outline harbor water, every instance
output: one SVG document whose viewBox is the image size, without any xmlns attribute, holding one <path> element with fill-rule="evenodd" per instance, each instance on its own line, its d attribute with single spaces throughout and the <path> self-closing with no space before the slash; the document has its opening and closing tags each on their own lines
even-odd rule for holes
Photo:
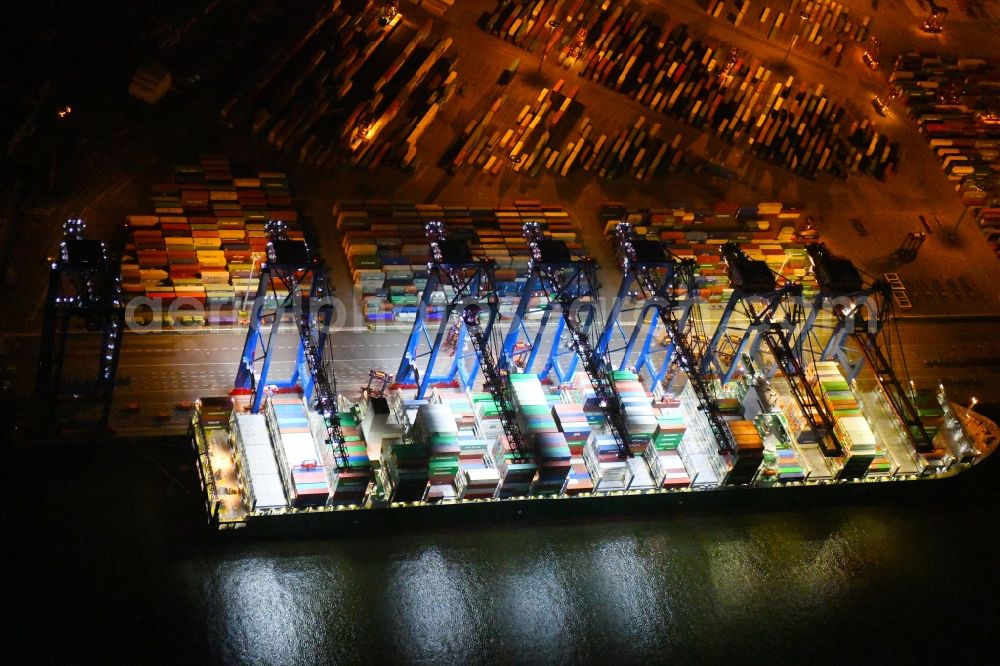
<svg viewBox="0 0 1000 666">
<path fill-rule="evenodd" d="M 970 472 L 968 478 L 916 496 L 898 489 L 908 484 L 885 484 L 885 496 L 874 500 L 758 508 L 673 509 L 661 517 L 585 521 L 562 518 L 525 526 L 443 525 L 434 529 L 307 539 L 259 540 L 211 538 L 202 528 L 202 508 L 188 448 L 144 443 L 11 451 L 3 470 L 6 622 L 0 636 L 0 653 L 21 660 L 67 662 L 307 664 L 326 663 L 611 663 L 616 660 L 695 663 L 807 660 L 820 663 L 883 659 L 899 662 L 958 659 L 963 663 L 995 663 L 994 631 L 1000 616 L 995 599 L 1000 577 L 995 538 L 999 527 L 995 466 Z"/>
</svg>

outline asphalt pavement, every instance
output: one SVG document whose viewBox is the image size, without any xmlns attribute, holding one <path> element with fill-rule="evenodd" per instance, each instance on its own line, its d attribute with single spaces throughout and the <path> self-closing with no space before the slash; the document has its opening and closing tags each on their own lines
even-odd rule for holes
<svg viewBox="0 0 1000 666">
<path fill-rule="evenodd" d="M 151 433 L 183 430 L 186 424 L 184 411 L 176 408 L 178 403 L 209 395 L 225 395 L 232 387 L 243 346 L 243 333 L 226 334 L 133 334 L 126 337 L 119 372 L 120 385 L 116 392 L 112 426 L 120 432 Z M 993 334 L 998 321 L 972 321 L 954 319 L 932 321 L 904 320 L 899 322 L 899 334 L 905 349 L 904 357 L 900 357 L 899 346 L 893 350 L 893 358 L 900 375 L 904 377 L 904 363 L 910 379 L 920 388 L 931 388 L 943 382 L 952 399 L 964 404 L 973 396 L 984 402 L 1000 400 L 1000 343 Z M 378 333 L 343 331 L 332 336 L 333 361 L 339 390 L 348 398 L 356 398 L 368 380 L 369 369 L 381 369 L 396 373 L 408 334 L 403 332 Z M 290 374 L 295 351 L 293 334 L 287 334 L 275 358 L 271 377 L 284 377 Z M 126 409 L 130 401 L 139 404 L 138 413 Z M 707 327 L 718 319 L 715 314 L 706 318 Z M 160 412 L 167 412 L 167 419 L 156 416 Z"/>
</svg>

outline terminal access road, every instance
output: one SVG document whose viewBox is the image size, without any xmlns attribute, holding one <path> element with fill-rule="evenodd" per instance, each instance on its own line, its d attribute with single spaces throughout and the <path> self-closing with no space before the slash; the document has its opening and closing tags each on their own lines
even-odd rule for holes
<svg viewBox="0 0 1000 666">
<path fill-rule="evenodd" d="M 112 427 L 121 434 L 148 435 L 184 432 L 189 413 L 177 405 L 204 396 L 225 395 L 232 389 L 245 338 L 243 330 L 229 333 L 197 334 L 160 333 L 127 335 L 123 347 L 112 417 Z M 998 322 L 960 319 L 918 320 L 899 320 L 899 332 L 906 349 L 905 359 L 910 378 L 919 389 L 943 383 L 954 401 L 965 404 L 973 397 L 985 402 L 1000 400 L 1000 344 L 993 333 Z M 332 352 L 339 390 L 348 398 L 356 397 L 367 382 L 369 369 L 382 369 L 395 373 L 403 353 L 408 333 L 401 331 L 374 333 L 366 331 L 340 331 L 333 335 Z M 272 368 L 275 377 L 286 377 L 290 374 L 296 348 L 293 334 L 286 334 L 281 343 Z M 26 345 L 38 343 L 36 337 L 23 337 L 18 340 Z M 897 348 L 893 355 L 895 365 L 903 372 Z M 139 406 L 137 411 L 129 410 L 130 402 Z"/>
</svg>

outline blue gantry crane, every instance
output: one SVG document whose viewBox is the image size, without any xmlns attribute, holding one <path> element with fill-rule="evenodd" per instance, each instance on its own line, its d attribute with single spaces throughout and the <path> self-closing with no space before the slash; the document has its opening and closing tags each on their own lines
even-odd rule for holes
<svg viewBox="0 0 1000 666">
<path fill-rule="evenodd" d="M 705 375 L 714 374 L 723 385 L 731 381 L 742 364 L 742 359 L 749 349 L 756 349 L 762 340 L 762 332 L 768 329 L 776 314 L 785 306 L 789 306 L 786 321 L 788 326 L 794 319 L 802 291 L 801 284 L 785 280 L 779 285 L 777 277 L 764 261 L 750 259 L 736 243 L 730 242 L 722 246 L 721 253 L 733 291 L 725 307 L 701 362 L 701 372 Z M 730 321 L 738 306 L 742 306 L 748 322 L 739 335 L 731 336 Z"/>
<path fill-rule="evenodd" d="M 881 286 L 878 282 L 866 282 L 860 272 L 849 259 L 834 256 L 823 243 L 811 243 L 806 249 L 819 288 L 814 298 L 805 305 L 805 318 L 795 338 L 796 351 L 801 358 L 810 342 L 822 347 L 820 360 L 837 360 L 843 368 L 848 381 L 853 381 L 864 364 L 864 355 L 852 359 L 847 343 L 853 318 L 840 316 L 861 306 L 871 310 L 878 308 L 877 294 Z M 820 345 L 817 333 L 819 315 L 825 310 L 830 311 L 835 322 L 826 341 Z M 874 323 L 880 321 L 880 311 L 875 311 Z"/>
<path fill-rule="evenodd" d="M 614 382 L 610 357 L 597 351 L 598 343 L 590 338 L 595 332 L 594 322 L 598 314 L 598 283 L 596 275 L 596 263 L 590 258 L 574 259 L 567 245 L 561 241 L 544 237 L 539 223 L 526 223 L 523 228 L 530 252 L 529 274 L 525 297 L 536 290 L 542 290 L 548 302 L 542 321 L 543 325 L 536 337 L 537 345 L 549 316 L 557 311 L 559 318 L 553 350 L 558 346 L 563 332 L 567 333 L 567 346 L 582 364 L 594 390 L 598 405 L 605 415 L 609 429 L 614 437 L 622 459 L 632 455 L 623 402 Z M 550 366 L 562 382 L 567 382 L 576 363 L 568 364 L 569 374 L 560 373 L 561 367 L 555 361 L 554 352 L 550 356 Z M 505 340 L 505 353 L 509 355 L 516 344 L 520 329 L 513 325 Z M 514 324 L 521 325 L 525 308 L 519 307 Z"/>
<path fill-rule="evenodd" d="M 118 263 L 112 256 L 104 242 L 85 238 L 85 223 L 80 219 L 70 219 L 65 222 L 58 256 L 52 261 L 45 305 L 36 382 L 36 391 L 40 397 L 47 398 L 56 406 L 63 381 L 63 367 L 67 340 L 74 321 L 81 322 L 85 331 L 101 333 L 97 375 L 92 382 L 81 390 L 78 386 L 74 392 L 91 394 L 99 398 L 102 405 L 99 424 L 106 427 L 110 414 L 114 386 L 124 329 L 125 306 Z"/>
<path fill-rule="evenodd" d="M 612 308 L 597 351 L 614 353 L 620 350 L 608 350 L 608 345 L 618 336 L 625 340 L 623 364 L 627 363 L 645 328 L 645 339 L 637 354 L 636 367 L 646 367 L 656 382 L 661 381 L 672 365 L 683 370 L 707 419 L 711 431 L 721 452 L 732 454 L 736 449 L 731 431 L 726 425 L 713 392 L 701 371 L 701 361 L 707 350 L 703 338 L 689 326 L 690 316 L 697 303 L 696 265 L 692 259 L 681 260 L 669 254 L 661 244 L 641 237 L 627 221 L 616 226 L 616 240 L 623 271 L 623 278 L 618 298 Z M 640 316 L 631 335 L 626 336 L 621 326 L 620 315 L 626 297 L 636 286 L 644 300 L 639 310 Z M 662 360 L 655 364 L 650 357 L 657 322 L 661 323 L 669 341 Z M 686 300 L 682 307 L 677 296 L 682 285 L 686 288 Z"/>
<path fill-rule="evenodd" d="M 326 444 L 331 447 L 338 469 L 347 469 L 350 465 L 341 427 L 337 399 L 336 380 L 329 352 L 328 334 L 333 311 L 332 304 L 325 302 L 327 295 L 325 269 L 311 256 L 307 243 L 289 238 L 284 223 L 280 221 L 268 221 L 266 228 L 269 237 L 266 258 L 262 265 L 241 361 L 235 383 L 236 389 L 252 390 L 251 411 L 258 414 L 267 387 L 289 388 L 300 386 L 307 401 L 322 418 L 326 429 Z M 298 348 L 291 376 L 283 380 L 271 377 L 271 367 L 277 352 L 280 324 L 289 317 L 297 332 Z M 311 275 L 312 281 L 310 293 L 306 295 L 303 285 Z M 257 372 L 258 362 L 262 368 Z"/>
<path fill-rule="evenodd" d="M 893 316 L 893 300 L 890 285 L 882 280 L 865 280 L 858 269 L 846 258 L 834 256 L 822 243 L 806 246 L 820 290 L 810 306 L 808 314 L 796 340 L 796 345 L 801 359 L 802 350 L 813 331 L 818 313 L 828 306 L 837 321 L 821 355 L 822 360 L 837 359 L 847 372 L 847 380 L 852 382 L 866 361 L 877 380 L 893 412 L 907 430 L 918 452 L 928 454 L 935 450 L 933 438 L 924 426 L 910 395 L 905 389 L 893 367 L 892 357 L 893 335 L 899 340 Z M 856 361 L 851 359 L 851 342 L 860 354 Z"/>
<path fill-rule="evenodd" d="M 462 318 L 466 305 L 486 303 L 494 287 L 490 265 L 473 257 L 466 241 L 446 239 L 443 221 L 429 221 L 425 228 L 431 252 L 427 282 L 423 291 L 414 322 L 396 377 L 397 384 L 417 384 L 417 399 L 423 399 L 430 385 L 459 381 L 465 388 L 473 385 L 479 372 L 480 360 L 478 353 L 466 349 L 467 331 Z M 436 295 L 444 292 L 446 299 L 436 331 L 429 322 L 428 314 Z M 484 331 L 486 338 L 490 336 L 498 316 L 496 309 L 490 309 Z M 446 347 L 452 347 L 453 354 L 443 354 Z"/>
<path fill-rule="evenodd" d="M 604 329 L 595 351 L 615 359 L 620 371 L 632 367 L 638 372 L 645 370 L 651 378 L 652 386 L 663 381 L 674 359 L 676 342 L 666 327 L 661 328 L 665 318 L 659 310 L 668 309 L 672 311 L 667 317 L 677 317 L 678 330 L 685 331 L 696 291 L 694 287 L 694 260 L 680 260 L 670 255 L 660 243 L 639 236 L 629 222 L 622 222 L 615 229 L 615 242 L 623 275 L 617 296 L 611 305 Z M 685 301 L 679 300 L 680 286 L 693 287 Z"/>
<path fill-rule="evenodd" d="M 779 285 L 777 277 L 764 261 L 750 259 L 736 243 L 726 243 L 722 248 L 722 255 L 733 290 L 708 349 L 708 356 L 702 364 L 703 373 L 715 368 L 723 385 L 729 382 L 742 363 L 744 354 L 757 358 L 761 345 L 766 347 L 774 361 L 774 372 L 780 371 L 786 379 L 793 398 L 807 421 L 812 435 L 824 456 L 842 456 L 844 450 L 834 430 L 834 419 L 828 407 L 816 394 L 816 388 L 808 376 L 802 356 L 795 351 L 794 336 L 802 322 L 802 285 L 791 280 Z M 727 338 L 729 319 L 738 305 L 742 304 L 748 323 L 737 343 L 729 342 L 730 350 L 727 359 L 719 352 L 719 342 Z M 774 316 L 781 309 L 786 317 L 783 321 L 775 321 Z"/>
<path fill-rule="evenodd" d="M 814 383 L 810 381 L 801 356 L 796 353 L 793 338 L 802 321 L 802 284 L 790 281 L 778 282 L 778 277 L 764 261 L 751 259 L 734 243 L 726 243 L 721 250 L 733 291 L 710 343 L 701 367 L 704 373 L 716 371 L 722 385 L 731 381 L 745 354 L 756 358 L 762 344 L 766 347 L 775 363 L 773 367 L 785 376 L 794 400 L 808 423 L 814 439 L 825 456 L 841 456 L 844 450 L 834 431 L 834 420 L 827 406 L 816 394 Z M 735 344 L 728 340 L 728 327 L 731 316 L 740 304 L 749 322 Z M 721 353 L 719 346 L 724 339 L 729 346 L 728 353 Z M 782 309 L 786 318 L 776 322 L 774 316 Z"/>
<path fill-rule="evenodd" d="M 495 277 L 495 266 L 493 260 L 473 257 L 467 241 L 447 239 L 443 221 L 431 221 L 426 226 L 430 255 L 428 280 L 397 376 L 397 383 L 417 383 L 417 398 L 422 399 L 431 384 L 459 378 L 465 388 L 472 388 L 481 368 L 485 387 L 496 403 L 502 426 L 518 460 L 524 459 L 528 452 L 518 424 L 508 377 L 507 359 L 502 356 L 502 339 L 495 325 L 499 317 L 499 303 Z M 434 338 L 426 323 L 426 313 L 434 293 L 446 288 L 451 291 Z M 456 331 L 455 350 L 446 373 L 435 373 L 435 367 L 450 331 Z M 425 369 L 420 376 L 418 361 L 427 358 Z M 471 355 L 465 351 L 466 335 L 472 347 Z M 480 321 L 485 316 L 485 325 Z"/>
<path fill-rule="evenodd" d="M 504 340 L 503 355 L 511 365 L 517 364 L 521 372 L 536 374 L 540 380 L 549 380 L 554 376 L 557 383 L 568 383 L 575 373 L 581 358 L 573 347 L 574 343 L 567 328 L 566 318 L 561 315 L 556 304 L 562 299 L 571 299 L 573 303 L 573 316 L 581 329 L 589 333 L 596 322 L 596 264 L 591 258 L 574 258 L 565 243 L 544 237 L 538 224 L 525 224 L 524 229 L 525 236 L 539 259 L 533 259 L 516 308 Z M 558 275 L 558 288 L 547 278 L 547 274 Z"/>
</svg>

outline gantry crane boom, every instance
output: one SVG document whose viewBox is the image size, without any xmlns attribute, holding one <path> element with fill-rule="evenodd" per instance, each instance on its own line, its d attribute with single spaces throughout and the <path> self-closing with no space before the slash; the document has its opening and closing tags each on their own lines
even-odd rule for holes
<svg viewBox="0 0 1000 666">
<path fill-rule="evenodd" d="M 812 385 L 808 380 L 805 371 L 788 338 L 788 333 L 779 323 L 767 322 L 767 327 L 762 333 L 764 341 L 787 379 L 795 401 L 808 421 L 823 454 L 828 457 L 838 457 L 843 455 L 843 448 L 835 432 L 833 418 L 823 401 L 817 397 Z"/>
<path fill-rule="evenodd" d="M 779 288 L 774 275 L 763 261 L 751 260 L 736 243 L 726 243 L 721 250 L 734 291 L 733 297 L 742 301 L 748 317 L 788 381 L 793 398 L 809 424 L 824 455 L 829 457 L 843 455 L 843 448 L 834 430 L 834 420 L 824 402 L 817 397 L 799 358 L 789 340 L 790 333 L 783 325 L 772 320 L 773 315 L 785 298 L 790 297 L 796 300 L 801 297 L 802 287 L 799 283 L 787 282 Z M 769 304 L 757 313 L 745 298 L 749 296 L 763 296 Z M 793 329 L 799 324 L 800 308 L 796 304 L 792 310 L 791 321 L 786 322 L 786 326 Z"/>
<path fill-rule="evenodd" d="M 337 398 L 336 380 L 332 365 L 321 357 L 313 340 L 309 316 L 304 306 L 298 329 L 304 357 L 313 379 L 313 398 L 316 410 L 323 419 L 326 430 L 326 444 L 332 448 L 338 469 L 345 470 L 351 467 L 340 420 Z"/>
<path fill-rule="evenodd" d="M 262 321 L 252 322 L 244 348 L 243 359 L 237 381 L 237 388 L 250 388 L 254 389 L 253 411 L 258 410 L 273 352 L 272 340 L 284 313 L 291 312 L 297 315 L 296 328 L 299 339 L 299 360 L 305 362 L 311 382 L 307 391 L 303 380 L 304 391 L 323 421 L 326 432 L 325 444 L 330 445 L 338 470 L 349 469 L 350 464 L 339 417 L 335 374 L 331 363 L 323 355 L 321 345 L 314 340 L 313 325 L 322 312 L 312 312 L 309 297 L 303 297 L 302 282 L 311 271 L 313 278 L 313 297 L 324 296 L 324 276 L 310 255 L 308 247 L 304 241 L 289 239 L 284 222 L 273 220 L 267 223 L 268 242 L 266 263 L 262 269 L 254 311 L 254 316 L 260 318 L 269 286 L 273 291 L 275 278 L 281 282 L 287 294 L 282 301 L 277 302 L 264 352 L 263 374 L 259 379 L 254 376 L 255 353 L 261 338 Z M 296 376 L 300 376 L 299 367 L 296 363 Z"/>
<path fill-rule="evenodd" d="M 668 253 L 658 244 L 647 249 L 655 252 L 648 257 L 660 263 L 673 262 L 672 276 L 668 284 L 661 286 L 650 264 L 640 260 L 640 246 L 645 245 L 645 239 L 640 238 L 630 223 L 624 222 L 617 225 L 616 234 L 622 255 L 623 271 L 633 270 L 647 297 L 658 297 L 664 301 L 663 306 L 657 308 L 657 312 L 675 349 L 676 357 L 698 399 L 700 408 L 706 415 L 712 433 L 722 451 L 731 454 L 737 449 L 731 431 L 726 425 L 717 402 L 700 370 L 702 358 L 696 350 L 698 346 L 678 320 L 674 311 L 676 303 L 676 292 L 681 280 L 685 281 L 690 297 L 696 287 L 693 260 L 678 260 Z"/>
<path fill-rule="evenodd" d="M 473 259 L 466 244 L 457 245 L 447 239 L 443 223 L 439 221 L 431 221 L 426 226 L 426 233 L 430 247 L 432 270 L 437 271 L 443 284 L 449 284 L 456 292 L 456 296 L 465 303 L 460 313 L 461 321 L 466 327 L 484 375 L 484 386 L 496 403 L 504 432 L 519 461 L 524 460 L 529 452 L 517 420 L 509 383 L 508 372 L 503 359 L 498 362 L 492 347 L 497 346 L 479 323 L 479 316 L 482 310 L 479 301 L 483 294 L 494 316 L 498 310 L 494 265 L 490 259 Z M 466 280 L 464 273 L 471 270 L 481 273 L 477 281 Z M 478 293 L 465 293 L 474 282 Z"/>
<path fill-rule="evenodd" d="M 848 334 L 857 342 L 861 352 L 886 396 L 895 415 L 903 423 L 918 452 L 927 454 L 935 450 L 932 436 L 927 432 L 911 399 L 908 395 L 879 343 L 878 334 L 884 331 L 886 324 L 891 323 L 892 311 L 891 286 L 881 280 L 873 281 L 866 287 L 860 273 L 847 258 L 834 256 L 823 243 L 813 243 L 806 248 L 821 290 L 821 298 L 833 299 L 839 324 L 831 341 L 840 339 L 843 334 Z M 821 299 L 810 314 L 813 320 L 822 303 Z M 868 307 L 869 319 L 862 316 L 863 305 Z"/>
<path fill-rule="evenodd" d="M 504 432 L 514 449 L 518 461 L 524 460 L 528 451 L 521 431 L 516 419 L 516 409 L 513 403 L 510 386 L 506 369 L 499 366 L 493 353 L 489 342 L 478 320 L 481 309 L 478 305 L 468 305 L 463 312 L 463 320 L 469 333 L 474 349 L 480 357 L 481 365 L 484 376 L 484 386 L 496 403 Z"/>
<path fill-rule="evenodd" d="M 906 393 L 890 363 L 882 351 L 876 334 L 869 331 L 864 321 L 855 323 L 855 330 L 852 335 L 858 342 L 862 352 L 887 398 L 893 411 L 903 424 L 913 441 L 916 450 L 920 453 L 927 454 L 935 451 L 934 439 L 927 431 L 912 401 Z"/>
<path fill-rule="evenodd" d="M 570 262 L 565 244 L 555 240 L 544 239 L 539 223 L 526 223 L 524 227 L 524 234 L 531 252 L 531 270 L 536 272 L 549 283 L 548 297 L 560 305 L 561 315 L 570 333 L 570 345 L 580 359 L 594 390 L 597 401 L 605 416 L 622 458 L 632 457 L 630 440 L 621 397 L 610 374 L 610 360 L 594 352 L 588 333 L 574 316 L 574 305 L 580 298 L 597 295 L 596 265 L 590 258 Z M 578 270 L 580 289 L 571 289 L 560 273 L 561 269 L 571 265 Z"/>
</svg>

